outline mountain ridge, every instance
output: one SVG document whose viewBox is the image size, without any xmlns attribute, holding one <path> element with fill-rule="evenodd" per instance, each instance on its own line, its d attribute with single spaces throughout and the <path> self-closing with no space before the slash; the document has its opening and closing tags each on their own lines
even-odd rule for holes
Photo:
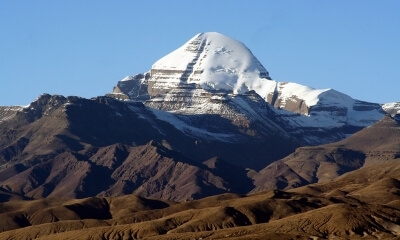
<svg viewBox="0 0 400 240">
<path fill-rule="evenodd" d="M 389 111 L 396 118 L 396 104 L 387 104 L 384 108 L 378 104 L 359 101 L 334 90 L 318 90 L 295 83 L 280 83 L 271 79 L 267 71 L 244 44 L 218 33 L 206 33 L 195 36 L 180 48 L 154 64 L 152 68 L 166 70 L 167 75 L 161 76 L 152 71 L 123 79 L 115 86 L 113 94 L 89 99 L 44 94 L 25 108 L 0 108 L 0 163 L 0 187 L 24 196 L 37 198 L 64 194 L 70 197 L 121 195 L 135 192 L 145 197 L 151 196 L 182 201 L 215 193 L 230 192 L 246 193 L 277 188 L 286 189 L 324 180 L 330 180 L 346 172 L 363 167 L 368 153 L 354 147 L 344 148 L 333 146 L 326 148 L 322 144 L 329 144 L 343 139 L 375 123 Z M 323 161 L 307 160 L 307 169 L 294 158 L 310 159 L 321 154 Z M 232 70 L 222 73 L 210 63 L 214 61 L 218 64 Z M 91 189 L 90 184 L 95 184 L 96 176 L 105 176 L 102 183 Z M 182 58 L 175 70 L 171 70 L 176 54 Z M 269 85 L 273 92 L 260 94 L 257 90 Z M 246 53 L 246 61 L 241 61 L 236 53 Z M 184 189 L 184 182 L 192 184 L 192 190 Z M 190 79 L 197 70 L 200 80 Z M 229 176 L 229 171 L 236 171 L 237 179 Z M 225 85 L 219 85 L 228 75 L 233 78 L 226 80 Z M 200 84 L 204 81 L 217 81 L 212 84 Z M 244 81 L 245 76 L 251 76 L 256 78 Z M 240 187 L 234 187 L 239 182 L 247 183 Z M 63 166 L 69 171 L 63 172 L 58 166 Z M 325 164 L 322 172 L 321 161 Z M 187 65 L 192 64 L 189 72 Z"/>
<path fill-rule="evenodd" d="M 388 112 L 394 114 L 399 111 L 398 104 L 388 104 L 384 105 L 357 100 L 332 89 L 317 89 L 290 82 L 278 82 L 272 79 L 267 71 L 244 44 L 233 39 L 218 33 L 203 33 L 195 36 L 176 50 L 167 55 L 154 64 L 148 72 L 133 76 L 129 76 L 118 82 L 110 96 L 120 99 L 144 102 L 146 106 L 164 111 L 186 115 L 192 114 L 194 109 L 201 109 L 201 113 L 213 112 L 213 109 L 207 109 L 207 103 L 214 101 L 229 102 L 238 96 L 245 95 L 250 92 L 257 94 L 259 98 L 273 106 L 273 110 L 285 123 L 285 131 L 302 138 L 308 145 L 316 145 L 340 140 L 363 128 L 371 125 L 380 119 Z M 183 62 L 182 66 L 191 63 L 194 57 L 197 61 L 191 65 L 190 74 L 198 70 L 196 81 L 186 77 L 186 70 L 178 73 L 173 63 L 177 61 L 178 65 Z M 222 75 L 215 70 L 216 66 L 222 66 L 232 71 L 226 72 Z M 165 76 L 159 76 L 155 68 L 159 68 L 167 71 Z M 256 69 L 256 73 L 249 76 L 246 68 Z M 224 48 L 226 52 L 220 62 L 221 51 L 216 50 Z M 247 57 L 243 61 L 237 53 L 244 53 Z M 202 56 L 203 65 L 197 63 L 198 56 Z M 198 45 L 202 41 L 209 49 Z M 266 74 L 258 75 L 265 70 Z M 253 59 L 254 63 L 246 60 Z M 240 46 L 237 50 L 234 46 Z M 171 75 L 166 74 L 170 70 Z M 211 82 L 205 85 L 204 82 Z M 193 40 L 197 44 L 192 44 Z M 306 135 L 311 132 L 310 136 Z M 189 47 L 190 51 L 186 51 Z"/>
</svg>

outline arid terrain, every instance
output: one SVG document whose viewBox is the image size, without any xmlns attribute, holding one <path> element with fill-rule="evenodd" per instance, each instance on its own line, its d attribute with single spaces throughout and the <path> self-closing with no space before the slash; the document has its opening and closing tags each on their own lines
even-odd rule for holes
<svg viewBox="0 0 400 240">
<path fill-rule="evenodd" d="M 133 195 L 117 197 L 96 197 L 81 199 L 69 199 L 49 198 L 37 200 L 19 200 L 17 196 L 2 191 L 2 200 L 8 195 L 12 200 L 0 204 L 1 214 L 1 239 L 223 239 L 377 239 L 398 239 L 400 235 L 400 166 L 397 159 L 377 166 L 368 167 L 348 173 L 332 181 L 310 185 L 286 191 L 274 190 L 251 195 L 224 194 L 186 202 L 177 202 L 144 198 Z"/>
</svg>

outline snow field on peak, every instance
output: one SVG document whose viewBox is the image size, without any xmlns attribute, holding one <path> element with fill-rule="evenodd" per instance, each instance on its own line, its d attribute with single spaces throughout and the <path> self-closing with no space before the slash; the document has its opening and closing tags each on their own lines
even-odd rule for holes
<svg viewBox="0 0 400 240">
<path fill-rule="evenodd" d="M 310 107 L 315 105 L 318 103 L 320 94 L 328 90 L 317 90 L 313 88 L 290 82 L 280 82 L 282 83 L 278 83 L 277 90 L 281 93 L 280 98 L 284 99 L 282 100 L 289 99 L 293 99 L 293 97 L 297 97 L 297 98 L 302 100 L 305 101 L 306 105 Z"/>
<path fill-rule="evenodd" d="M 169 71 L 173 70 L 182 71 L 187 75 L 187 83 L 193 83 L 201 85 L 204 89 L 213 90 L 224 90 L 231 91 L 236 94 L 244 93 L 251 90 L 251 85 L 261 85 L 257 82 L 264 80 L 268 77 L 268 73 L 258 60 L 254 57 L 250 50 L 242 43 L 218 33 L 210 32 L 212 33 L 202 33 L 195 36 L 182 46 L 159 60 L 152 66 L 152 70 L 159 71 Z M 175 78 L 182 81 L 182 74 L 180 77 L 179 72 Z M 174 81 L 174 76 L 167 81 Z"/>
<path fill-rule="evenodd" d="M 121 82 L 133 80 L 134 78 L 134 76 L 126 76 L 126 77 L 119 81 L 121 81 Z"/>
<path fill-rule="evenodd" d="M 262 65 L 244 44 L 227 36 L 215 32 L 199 33 L 183 45 L 174 51 L 159 60 L 153 64 L 152 69 L 154 72 L 161 71 L 169 72 L 167 76 L 155 76 L 154 79 L 157 83 L 154 87 L 159 89 L 162 88 L 170 88 L 183 81 L 198 84 L 203 88 L 207 90 L 225 90 L 237 94 L 243 94 L 251 90 L 257 92 L 262 98 L 267 99 L 268 95 L 272 93 L 276 90 L 280 92 L 280 98 L 283 105 L 286 99 L 290 99 L 295 101 L 296 98 L 304 101 L 308 107 L 316 105 L 323 99 L 324 104 L 341 105 L 351 108 L 355 101 L 347 96 L 331 89 L 326 89 L 318 90 L 313 88 L 290 82 L 283 82 L 279 83 L 269 79 L 268 73 Z M 187 75 L 183 78 L 182 72 Z"/>
</svg>

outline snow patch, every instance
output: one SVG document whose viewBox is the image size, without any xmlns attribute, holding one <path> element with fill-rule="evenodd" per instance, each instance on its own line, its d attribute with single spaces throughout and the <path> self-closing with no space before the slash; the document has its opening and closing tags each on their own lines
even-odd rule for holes
<svg viewBox="0 0 400 240">
<path fill-rule="evenodd" d="M 121 80 L 120 81 L 122 82 L 127 81 L 134 80 L 134 76 L 127 76 Z"/>
<path fill-rule="evenodd" d="M 392 102 L 384 104 L 383 103 L 382 108 L 387 112 L 391 112 L 395 114 L 400 114 L 400 102 Z"/>
<path fill-rule="evenodd" d="M 189 125 L 183 121 L 179 119 L 171 112 L 162 111 L 162 110 L 151 109 L 151 110 L 155 116 L 159 119 L 163 121 L 165 121 L 171 124 L 177 129 L 190 136 L 196 136 L 201 137 L 207 139 L 212 139 L 220 141 L 228 142 L 232 142 L 231 141 L 234 136 L 234 135 L 230 134 L 216 133 L 210 132 L 203 129 L 197 128 Z"/>
</svg>

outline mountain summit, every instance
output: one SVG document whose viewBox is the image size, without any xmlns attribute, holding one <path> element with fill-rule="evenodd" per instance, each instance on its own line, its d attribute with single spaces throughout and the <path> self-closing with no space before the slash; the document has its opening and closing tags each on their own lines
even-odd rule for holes
<svg viewBox="0 0 400 240">
<path fill-rule="evenodd" d="M 153 89 L 162 88 L 170 84 L 174 85 L 179 84 L 199 84 L 203 89 L 212 90 L 226 90 L 238 94 L 244 93 L 260 85 L 269 78 L 269 74 L 257 59 L 244 44 L 231 38 L 216 32 L 199 33 L 182 46 L 159 60 L 152 66 L 151 75 L 154 82 Z"/>
<path fill-rule="evenodd" d="M 223 92 L 237 94 L 242 94 L 254 89 L 260 96 L 267 97 L 263 93 L 271 91 L 275 88 L 275 82 L 271 80 L 268 72 L 251 52 L 243 43 L 222 34 L 216 32 L 198 33 L 182 46 L 155 62 L 149 72 L 133 76 L 129 76 L 120 81 L 118 85 L 114 88 L 114 93 L 123 93 L 127 95 L 131 98 L 147 100 L 167 93 L 176 88 L 202 89 L 212 92 Z"/>
</svg>

